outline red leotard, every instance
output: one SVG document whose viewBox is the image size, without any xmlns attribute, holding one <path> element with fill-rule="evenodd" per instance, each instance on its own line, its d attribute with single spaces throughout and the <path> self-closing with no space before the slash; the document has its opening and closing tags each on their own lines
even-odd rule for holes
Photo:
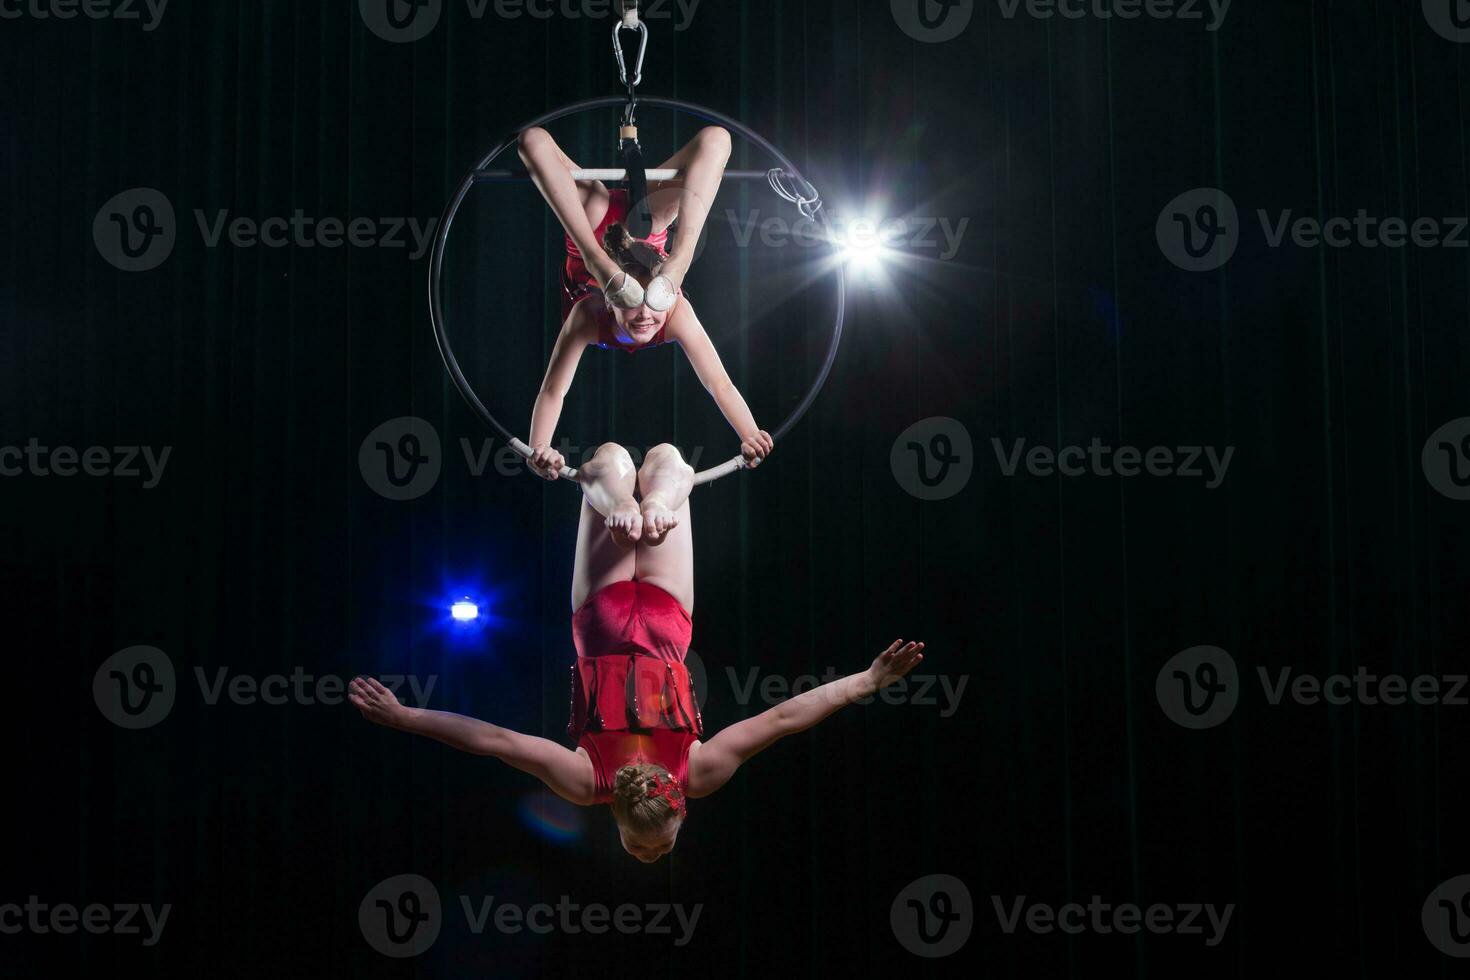
<svg viewBox="0 0 1470 980">
<path fill-rule="evenodd" d="M 610 802 L 615 771 L 629 762 L 648 761 L 662 765 L 684 785 L 686 781 L 689 749 L 702 732 L 702 721 L 685 661 L 692 632 L 692 618 L 677 600 L 664 590 L 643 581 L 624 581 L 609 585 L 590 596 L 573 615 L 572 626 L 578 661 L 572 669 L 572 705 L 568 730 L 590 757 L 596 774 L 596 802 Z"/>
</svg>

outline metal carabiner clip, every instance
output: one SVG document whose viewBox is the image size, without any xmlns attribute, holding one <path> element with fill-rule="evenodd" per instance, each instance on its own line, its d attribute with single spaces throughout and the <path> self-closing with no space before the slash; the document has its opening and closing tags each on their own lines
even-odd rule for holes
<svg viewBox="0 0 1470 980">
<path fill-rule="evenodd" d="M 640 19 L 631 27 L 620 20 L 614 25 L 612 33 L 613 44 L 621 81 L 625 85 L 638 86 L 641 82 L 643 66 L 649 39 L 649 32 L 646 24 Z M 632 30 L 640 35 L 637 59 L 634 70 L 634 76 L 630 84 L 620 33 L 625 30 Z"/>
</svg>

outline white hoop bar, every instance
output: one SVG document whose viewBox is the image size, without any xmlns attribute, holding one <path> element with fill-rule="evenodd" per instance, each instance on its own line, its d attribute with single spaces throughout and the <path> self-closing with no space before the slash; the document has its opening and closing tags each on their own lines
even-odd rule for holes
<svg viewBox="0 0 1470 980">
<path fill-rule="evenodd" d="M 695 475 L 695 486 L 701 485 L 746 468 L 746 462 L 742 454 Z M 523 460 L 529 461 L 533 452 L 530 446 L 518 438 L 511 438 L 509 445 Z M 575 482 L 578 477 L 578 470 L 568 466 L 564 466 L 559 472 L 559 478 Z"/>
<path fill-rule="evenodd" d="M 623 169 L 582 169 L 571 171 L 574 181 L 590 181 L 619 182 L 627 180 L 627 171 Z M 529 172 L 505 170 L 483 170 L 473 173 L 474 183 L 512 182 L 531 181 Z M 769 171 L 743 170 L 726 170 L 722 177 L 727 180 L 763 180 L 768 178 Z M 675 169 L 649 169 L 644 172 L 648 181 L 670 181 L 681 177 L 682 171 Z"/>
</svg>

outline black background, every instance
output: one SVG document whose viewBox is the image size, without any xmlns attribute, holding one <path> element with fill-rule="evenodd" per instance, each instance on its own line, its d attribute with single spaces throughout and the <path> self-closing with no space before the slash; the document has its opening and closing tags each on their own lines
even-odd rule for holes
<svg viewBox="0 0 1470 980">
<path fill-rule="evenodd" d="M 786 676 L 861 668 L 896 635 L 929 643 L 923 673 L 967 680 L 956 714 L 917 704 L 852 707 L 764 755 L 694 812 L 672 856 L 648 867 L 622 853 L 607 813 L 584 811 L 576 840 L 550 840 L 521 817 L 535 784 L 500 764 L 366 725 L 349 706 L 205 704 L 193 673 L 435 676 L 431 705 L 556 738 L 565 726 L 574 489 L 468 470 L 458 445 L 488 438 L 448 383 L 427 321 L 427 261 L 399 248 L 206 248 L 193 215 L 437 218 L 463 172 L 513 128 L 552 106 L 617 91 L 606 18 L 474 19 L 454 0 L 427 39 L 392 45 L 368 31 L 355 3 L 173 0 L 156 31 L 118 20 L 0 19 L 0 163 L 6 234 L 0 237 L 0 445 L 173 447 L 163 481 L 25 476 L 3 479 L 8 823 L 0 901 L 172 903 L 161 943 L 120 936 L 0 935 L 0 972 L 28 977 L 81 969 L 187 976 L 839 975 L 981 966 L 986 976 L 1451 975 L 1459 966 L 1426 941 L 1419 910 L 1436 884 L 1470 870 L 1458 797 L 1466 707 L 1269 705 L 1255 671 L 1464 673 L 1466 505 L 1435 493 L 1419 464 L 1429 434 L 1467 409 L 1467 249 L 1268 248 L 1255 215 L 1467 215 L 1466 49 L 1434 33 L 1417 3 L 1237 0 L 1218 32 L 1197 21 L 1008 18 L 986 1 L 958 40 L 921 44 L 900 30 L 886 2 L 702 3 L 684 32 L 655 20 L 644 89 L 725 110 L 774 140 L 814 179 L 834 212 L 969 218 L 960 253 L 947 262 L 921 245 L 877 282 L 849 281 L 849 334 L 813 412 L 763 469 L 696 491 L 697 651 L 711 671 L 708 731 L 744 717 L 724 670 Z M 495 188 L 456 227 L 457 334 L 477 388 L 522 432 L 553 329 L 558 238 L 530 188 Z M 677 949 L 666 936 L 470 935 L 454 925 L 418 960 L 389 961 L 363 942 L 356 908 L 377 881 L 410 871 L 432 879 L 446 898 L 704 905 L 692 943 Z M 831 314 L 830 295 L 791 299 L 786 254 L 710 249 L 689 285 L 733 373 L 768 428 L 806 388 Z M 736 448 L 681 358 L 667 350 L 637 362 L 591 351 L 562 428 L 570 440 L 705 446 L 707 466 Z M 1005 935 L 991 902 L 1235 903 L 1224 943 L 1193 936 Z M 1235 446 L 1227 479 L 1004 476 L 991 445 Z M 1186 732 L 1160 711 L 1153 681 L 1170 656 L 1202 643 L 1229 650 L 1245 679 L 1240 708 L 1220 728 Z M 1185 273 L 1161 254 L 1154 223 L 1172 197 L 1201 185 L 1226 189 L 1242 212 L 1241 249 L 1219 272 Z M 117 649 L 158 646 L 180 672 L 180 698 L 164 723 L 136 733 L 112 726 L 91 699 L 92 674 Z M 962 954 L 918 960 L 895 941 L 888 910 L 901 888 L 930 873 L 959 876 L 975 900 L 975 930 Z M 91 228 L 103 202 L 134 186 L 160 189 L 178 211 L 179 245 L 157 270 L 126 274 L 101 258 Z M 411 503 L 385 500 L 364 482 L 357 451 L 374 427 L 403 415 L 427 419 L 445 445 L 439 485 Z M 957 418 L 973 437 L 974 474 L 962 494 L 926 503 L 902 491 L 888 458 L 901 431 L 933 415 Z M 444 601 L 470 588 L 487 597 L 496 623 L 471 639 L 444 630 Z M 585 163 L 613 166 L 604 116 L 558 130 Z M 646 138 L 656 156 L 693 133 L 694 121 L 649 113 Z M 781 208 L 760 186 L 727 190 L 733 207 Z M 736 166 L 768 165 L 737 140 Z"/>
</svg>

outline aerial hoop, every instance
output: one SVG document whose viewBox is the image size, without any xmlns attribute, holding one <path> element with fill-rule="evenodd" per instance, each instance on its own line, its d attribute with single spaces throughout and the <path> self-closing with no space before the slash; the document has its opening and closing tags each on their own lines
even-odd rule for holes
<svg viewBox="0 0 1470 980">
<path fill-rule="evenodd" d="M 499 433 L 522 459 L 529 459 L 533 450 L 494 417 L 477 395 L 457 361 L 446 333 L 441 284 L 444 253 L 453 221 L 470 190 L 479 183 L 522 178 L 513 172 L 488 170 L 496 159 L 518 144 L 521 132 L 585 111 L 625 106 L 624 97 L 611 96 L 591 99 L 555 109 L 520 126 L 504 139 L 464 177 L 441 219 L 431 255 L 429 283 L 430 314 L 439 351 L 453 383 L 472 411 L 488 426 Z M 706 107 L 676 99 L 639 96 L 640 103 L 690 114 L 738 133 L 767 152 L 781 165 L 770 171 L 728 171 L 727 179 L 767 179 L 779 195 L 798 206 L 803 214 L 819 223 L 836 255 L 841 252 L 815 189 L 776 146 L 738 121 Z M 807 392 L 789 415 L 771 434 L 777 443 L 799 423 L 814 402 L 831 372 L 842 338 L 845 316 L 845 276 L 841 262 L 834 263 L 837 305 L 833 329 L 822 364 Z M 706 484 L 744 468 L 744 457 L 740 455 L 696 474 L 694 485 Z M 575 481 L 576 469 L 564 466 L 559 477 Z M 605 180 L 614 174 L 597 172 Z"/>
</svg>

